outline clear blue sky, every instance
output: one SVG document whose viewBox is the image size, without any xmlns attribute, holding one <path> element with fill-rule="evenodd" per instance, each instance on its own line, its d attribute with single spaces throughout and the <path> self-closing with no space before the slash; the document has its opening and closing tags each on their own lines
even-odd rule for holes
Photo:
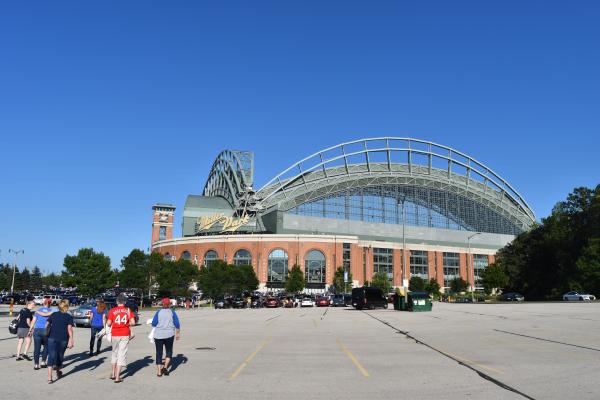
<svg viewBox="0 0 600 400">
<path fill-rule="evenodd" d="M 64 256 L 88 245 L 109 255 L 115 268 L 131 249 L 149 247 L 152 203 L 169 201 L 178 207 L 176 234 L 180 234 L 180 213 L 187 194 L 200 194 L 214 157 L 225 148 L 254 150 L 257 187 L 295 161 L 322 148 L 352 139 L 386 135 L 422 138 L 455 147 L 489 165 L 522 192 L 540 219 L 575 186 L 594 186 L 600 182 L 600 3 L 596 1 L 300 1 L 251 1 L 7 1 L 0 3 L 0 251 L 0 262 L 6 262 L 9 248 L 26 250 L 23 262 L 49 271 L 61 269 Z"/>
</svg>

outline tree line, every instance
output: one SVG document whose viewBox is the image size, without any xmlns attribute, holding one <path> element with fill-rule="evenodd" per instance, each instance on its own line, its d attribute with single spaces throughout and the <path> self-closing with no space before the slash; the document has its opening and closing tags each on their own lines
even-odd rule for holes
<svg viewBox="0 0 600 400">
<path fill-rule="evenodd" d="M 533 300 L 541 300 L 560 299 L 563 293 L 576 290 L 600 296 L 600 184 L 594 189 L 580 187 L 573 190 L 564 201 L 557 203 L 549 216 L 529 230 L 518 235 L 513 241 L 498 252 L 494 267 L 502 273 L 506 282 L 504 286 L 507 290 L 520 292 L 527 298 Z"/>
</svg>

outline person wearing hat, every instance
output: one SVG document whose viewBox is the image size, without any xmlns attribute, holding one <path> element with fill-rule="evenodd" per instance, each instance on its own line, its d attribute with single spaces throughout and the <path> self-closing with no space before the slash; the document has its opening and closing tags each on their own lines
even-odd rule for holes
<svg viewBox="0 0 600 400">
<path fill-rule="evenodd" d="M 107 321 L 107 325 L 111 330 L 111 335 L 112 355 L 111 359 L 112 369 L 111 378 L 116 383 L 122 382 L 120 375 L 122 367 L 126 366 L 128 345 L 131 335 L 130 325 L 135 324 L 135 318 L 134 314 L 126 305 L 127 297 L 122 293 L 117 296 L 117 306 L 112 308 L 108 314 Z"/>
<path fill-rule="evenodd" d="M 174 310 L 170 309 L 171 303 L 170 298 L 161 299 L 162 309 L 156 312 L 152 321 L 152 325 L 155 329 L 154 334 L 154 340 L 156 351 L 156 356 L 157 376 L 160 377 L 163 375 L 169 376 L 169 372 L 168 368 L 170 364 L 172 356 L 174 340 L 180 340 L 180 324 L 179 319 Z M 164 366 L 162 361 L 163 351 L 163 346 L 165 350 L 165 355 Z"/>
</svg>

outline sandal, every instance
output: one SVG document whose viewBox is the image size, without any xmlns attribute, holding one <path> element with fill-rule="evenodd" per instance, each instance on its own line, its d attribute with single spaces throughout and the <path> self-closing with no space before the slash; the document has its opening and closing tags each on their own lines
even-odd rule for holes
<svg viewBox="0 0 600 400">
<path fill-rule="evenodd" d="M 47 382 L 48 384 L 52 384 L 54 381 L 51 379 L 50 378 Z"/>
<path fill-rule="evenodd" d="M 35 365 L 33 369 L 35 370 L 39 370 L 41 368 L 39 366 Z"/>
<path fill-rule="evenodd" d="M 115 380 L 115 376 L 110 376 L 111 381 L 112 380 Z"/>
<path fill-rule="evenodd" d="M 163 367 L 161 372 L 166 376 L 169 376 L 169 371 L 164 367 Z"/>
<path fill-rule="evenodd" d="M 117 379 L 119 380 L 115 379 L 114 382 L 115 383 L 120 383 L 124 380 L 120 379 Z"/>
</svg>

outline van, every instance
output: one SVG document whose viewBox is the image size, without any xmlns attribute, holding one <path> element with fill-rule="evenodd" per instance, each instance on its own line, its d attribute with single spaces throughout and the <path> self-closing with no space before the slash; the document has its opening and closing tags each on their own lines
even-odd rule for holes
<svg viewBox="0 0 600 400">
<path fill-rule="evenodd" d="M 361 310 L 364 308 L 368 309 L 381 308 L 388 308 L 388 302 L 381 289 L 372 287 L 362 287 L 360 288 L 354 288 L 352 291 L 352 304 L 357 310 Z"/>
</svg>

